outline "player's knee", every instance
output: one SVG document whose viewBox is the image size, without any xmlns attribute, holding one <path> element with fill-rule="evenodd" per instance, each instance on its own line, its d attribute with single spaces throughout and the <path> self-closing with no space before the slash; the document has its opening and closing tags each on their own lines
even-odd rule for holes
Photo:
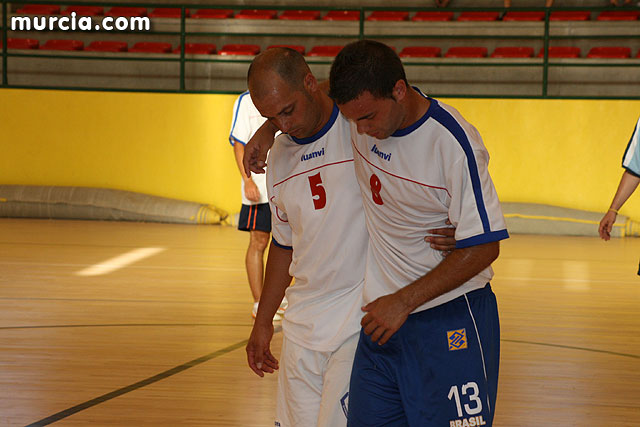
<svg viewBox="0 0 640 427">
<path fill-rule="evenodd" d="M 252 231 L 250 239 L 250 245 L 252 249 L 262 251 L 266 250 L 269 240 L 270 234 L 266 232 L 258 231 Z"/>
</svg>

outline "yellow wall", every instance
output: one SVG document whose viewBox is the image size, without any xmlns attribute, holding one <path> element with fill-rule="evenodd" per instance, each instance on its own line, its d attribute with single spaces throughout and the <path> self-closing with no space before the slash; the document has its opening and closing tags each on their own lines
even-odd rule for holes
<svg viewBox="0 0 640 427">
<path fill-rule="evenodd" d="M 0 90 L 0 184 L 80 186 L 120 189 L 179 199 L 213 204 L 230 212 L 239 211 L 240 202 L 240 178 L 228 140 L 231 112 L 235 95 L 191 95 L 101 92 L 22 90 Z"/>
<path fill-rule="evenodd" d="M 453 99 L 445 101 L 457 108 L 465 117 L 478 128 L 491 155 L 490 170 L 501 201 L 537 203 L 594 211 L 606 212 L 614 195 L 623 172 L 621 165 L 622 157 L 640 113 L 640 101 L 588 100 L 528 100 Z M 625 203 L 620 213 L 640 220 L 640 190 Z"/>
<path fill-rule="evenodd" d="M 31 185 L 73 185 L 120 189 L 179 199 L 213 204 L 233 213 L 238 211 L 240 204 L 239 176 L 228 139 L 234 95 L 191 94 L 187 95 L 102 92 L 23 90 L 0 90 L 0 183 Z M 453 105 L 479 129 L 492 156 L 490 169 L 502 201 L 541 203 L 594 211 L 606 211 L 622 174 L 620 166 L 622 155 L 640 112 L 640 101 L 516 100 L 450 99 L 444 101 Z M 635 194 L 620 212 L 640 220 L 640 194 Z"/>
</svg>

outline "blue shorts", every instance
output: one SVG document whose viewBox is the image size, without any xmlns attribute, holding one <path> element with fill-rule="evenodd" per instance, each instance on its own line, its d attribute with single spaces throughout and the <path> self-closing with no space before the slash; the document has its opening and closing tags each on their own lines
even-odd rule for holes
<svg viewBox="0 0 640 427">
<path fill-rule="evenodd" d="M 398 426 L 435 427 L 492 426 L 497 391 L 500 337 L 496 297 L 488 283 L 484 288 L 472 291 L 445 304 L 410 315 L 401 328 L 381 347 L 362 331 L 354 359 L 349 395 L 348 427 Z"/>
</svg>

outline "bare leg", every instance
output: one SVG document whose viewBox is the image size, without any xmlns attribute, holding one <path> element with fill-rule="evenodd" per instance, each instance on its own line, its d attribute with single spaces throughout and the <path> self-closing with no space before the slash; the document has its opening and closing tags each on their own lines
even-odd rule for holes
<svg viewBox="0 0 640 427">
<path fill-rule="evenodd" d="M 250 287 L 253 296 L 254 302 L 258 302 L 262 291 L 264 271 L 264 252 L 269 242 L 269 233 L 261 231 L 254 230 L 250 232 L 250 240 L 245 259 L 246 265 L 246 269 Z"/>
</svg>

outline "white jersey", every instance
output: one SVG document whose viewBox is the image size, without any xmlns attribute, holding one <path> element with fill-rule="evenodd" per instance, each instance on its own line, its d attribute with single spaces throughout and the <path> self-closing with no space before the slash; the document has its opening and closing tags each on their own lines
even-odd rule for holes
<svg viewBox="0 0 640 427">
<path fill-rule="evenodd" d="M 508 234 L 498 198 L 487 169 L 489 157 L 478 131 L 453 108 L 430 98 L 431 104 L 424 116 L 411 126 L 397 131 L 384 141 L 358 134 L 354 123 L 351 131 L 357 177 L 361 188 L 370 238 L 363 300 L 368 303 L 384 295 L 393 293 L 423 276 L 443 260 L 441 252 L 433 249 L 423 240 L 429 229 L 446 227 L 448 217 L 456 228 L 455 236 L 458 249 L 508 238 Z M 493 270 L 489 267 L 463 285 L 420 306 L 414 312 L 421 311 L 444 303 L 472 290 L 483 287 L 492 278 Z"/>
<path fill-rule="evenodd" d="M 363 282 L 365 270 L 365 256 L 368 244 L 362 201 L 353 166 L 353 154 L 350 142 L 350 125 L 335 105 L 330 120 L 316 135 L 300 140 L 284 133 L 276 138 L 269 157 L 270 167 L 267 171 L 267 184 L 272 215 L 273 244 L 294 250 L 289 272 L 295 279 L 295 284 L 287 289 L 286 294 L 289 303 L 283 322 L 283 331 L 287 338 L 299 345 L 317 351 L 334 351 L 348 338 L 360 330 Z"/>
<path fill-rule="evenodd" d="M 624 154 L 622 164 L 623 167 L 636 176 L 640 176 L 640 119 L 639 119 Z"/>
<path fill-rule="evenodd" d="M 246 145 L 255 132 L 259 129 L 266 120 L 255 107 L 247 90 L 236 99 L 234 104 L 231 128 L 229 139 L 232 146 L 237 142 Z M 263 204 L 268 202 L 266 186 L 266 178 L 264 174 L 250 174 L 253 181 L 257 186 L 260 193 L 260 199 L 256 202 L 248 200 L 245 195 L 244 184 L 242 180 L 241 188 L 242 204 L 247 205 Z"/>
</svg>

